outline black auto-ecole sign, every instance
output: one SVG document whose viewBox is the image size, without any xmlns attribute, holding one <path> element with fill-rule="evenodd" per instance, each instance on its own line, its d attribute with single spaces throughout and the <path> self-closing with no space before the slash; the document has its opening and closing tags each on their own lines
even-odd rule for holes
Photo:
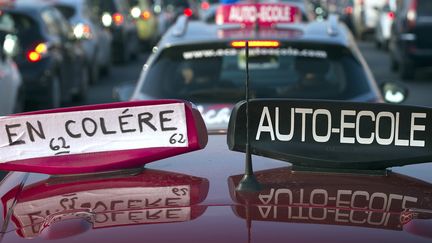
<svg viewBox="0 0 432 243">
<path fill-rule="evenodd" d="M 432 109 L 428 108 L 399 105 L 313 100 L 261 99 L 254 99 L 249 102 L 249 136 L 251 151 L 254 154 L 290 162 L 298 166 L 322 168 L 374 170 L 379 170 L 394 166 L 428 162 L 432 162 Z M 240 102 L 235 107 L 230 118 L 227 141 L 231 150 L 244 152 L 246 141 L 246 102 Z"/>
</svg>

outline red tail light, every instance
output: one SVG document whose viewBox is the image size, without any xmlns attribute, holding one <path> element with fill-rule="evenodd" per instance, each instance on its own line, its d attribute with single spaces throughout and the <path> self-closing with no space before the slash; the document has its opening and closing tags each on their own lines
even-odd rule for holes
<svg viewBox="0 0 432 243">
<path fill-rule="evenodd" d="M 416 24 L 417 12 L 417 0 L 411 0 L 407 14 L 407 19 L 409 28 L 414 28 Z"/>
<path fill-rule="evenodd" d="M 42 59 L 43 55 L 47 53 L 48 49 L 46 44 L 44 43 L 39 43 L 34 49 L 27 52 L 27 60 L 33 63 L 40 61 Z"/>
<path fill-rule="evenodd" d="M 254 48 L 276 48 L 280 46 L 280 45 L 279 41 L 267 40 L 251 40 L 253 41 L 249 41 L 249 47 Z M 234 48 L 244 48 L 246 45 L 246 41 L 242 41 L 242 40 L 240 41 L 233 41 L 231 42 L 231 46 Z"/>
<path fill-rule="evenodd" d="M 29 51 L 27 54 L 27 59 L 31 62 L 37 62 L 41 60 L 41 55 L 35 51 Z"/>
<path fill-rule="evenodd" d="M 387 16 L 388 16 L 389 19 L 393 20 L 395 17 L 395 13 L 393 12 L 388 12 Z"/>
<path fill-rule="evenodd" d="M 116 25 L 120 25 L 123 24 L 124 20 L 124 18 L 122 14 L 118 13 L 114 13 L 112 16 L 113 20 Z"/>
<path fill-rule="evenodd" d="M 191 17 L 193 13 L 192 9 L 188 8 L 185 8 L 183 12 L 185 16 L 190 17 Z"/>
<path fill-rule="evenodd" d="M 349 6 L 345 8 L 345 14 L 351 15 L 353 12 L 353 7 Z"/>
<path fill-rule="evenodd" d="M 144 11 L 143 13 L 142 11 L 141 17 L 140 15 L 141 19 L 146 20 L 150 19 L 151 15 L 152 14 L 148 11 Z"/>
<path fill-rule="evenodd" d="M 207 1 L 205 1 L 201 3 L 201 9 L 205 10 L 209 9 L 210 5 Z"/>
</svg>

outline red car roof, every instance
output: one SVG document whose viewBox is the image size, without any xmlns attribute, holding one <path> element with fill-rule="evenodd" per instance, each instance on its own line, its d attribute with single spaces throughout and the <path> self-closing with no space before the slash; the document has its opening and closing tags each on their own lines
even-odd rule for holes
<svg viewBox="0 0 432 243">
<path fill-rule="evenodd" d="M 370 175 L 336 174 L 292 171 L 289 164 L 254 155 L 254 168 L 258 179 L 264 188 L 261 192 L 245 194 L 236 192 L 235 188 L 244 170 L 244 154 L 227 150 L 226 135 L 210 135 L 207 149 L 166 159 L 147 165 L 145 171 L 126 171 L 101 175 L 86 175 L 78 177 L 51 177 L 40 174 L 28 174 L 27 180 L 25 173 L 11 173 L 1 186 L 4 223 L 4 242 L 27 242 L 26 236 L 36 242 L 60 238 L 65 242 L 92 242 L 96 240 L 107 242 L 140 242 L 144 241 L 155 242 L 222 242 L 284 242 L 291 240 L 298 242 L 362 242 L 366 241 L 407 242 L 430 242 L 432 188 L 431 163 L 396 168 L 388 175 Z M 67 208 L 63 213 L 46 211 L 48 204 L 57 205 L 58 209 Z M 176 193 L 172 200 L 167 204 L 166 188 Z M 83 214 L 88 207 L 98 213 Z M 190 188 L 189 193 L 182 194 L 182 188 Z M 141 204 L 137 200 L 149 200 L 148 204 Z M 185 195 L 190 199 L 182 204 Z M 23 188 L 19 188 L 20 181 L 24 181 Z M 161 203 L 158 199 L 165 199 L 165 204 Z M 20 222 L 31 222 L 21 226 Z M 92 199 L 84 203 L 87 198 Z"/>
</svg>

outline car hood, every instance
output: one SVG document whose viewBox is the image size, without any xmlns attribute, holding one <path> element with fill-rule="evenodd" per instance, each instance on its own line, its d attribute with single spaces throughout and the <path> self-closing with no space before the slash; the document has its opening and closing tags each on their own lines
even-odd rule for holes
<svg viewBox="0 0 432 243">
<path fill-rule="evenodd" d="M 254 156 L 254 169 L 262 190 L 248 193 L 235 191 L 244 170 L 244 154 L 227 150 L 226 135 L 211 135 L 206 149 L 148 164 L 145 169 L 131 170 L 100 174 L 60 177 L 54 177 L 42 174 L 12 173 L 7 176 L 0 188 L 3 217 L 2 242 L 23 242 L 31 239 L 36 242 L 52 239 L 74 242 L 90 242 L 96 240 L 107 242 L 133 241 L 168 242 L 222 242 L 285 242 L 292 239 L 298 242 L 348 242 L 380 241 L 405 242 L 430 242 L 432 223 L 432 163 L 407 166 L 376 174 L 364 174 L 294 171 L 289 163 Z"/>
</svg>

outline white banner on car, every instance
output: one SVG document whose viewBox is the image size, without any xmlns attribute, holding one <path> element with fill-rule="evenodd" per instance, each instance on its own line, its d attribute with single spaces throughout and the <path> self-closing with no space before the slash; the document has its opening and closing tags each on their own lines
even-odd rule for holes
<svg viewBox="0 0 432 243">
<path fill-rule="evenodd" d="M 183 103 L 115 108 L 111 109 L 79 111 L 9 117 L 0 119 L 0 163 L 11 161 L 60 155 L 78 154 L 160 147 L 188 147 L 187 129 L 185 107 Z"/>
</svg>

